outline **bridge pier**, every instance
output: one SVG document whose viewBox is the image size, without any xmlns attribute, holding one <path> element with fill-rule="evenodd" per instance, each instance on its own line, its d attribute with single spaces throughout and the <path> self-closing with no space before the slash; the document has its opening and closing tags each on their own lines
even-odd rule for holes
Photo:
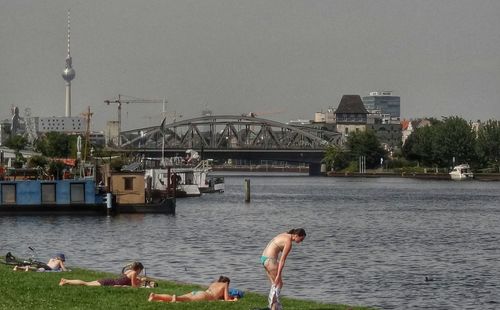
<svg viewBox="0 0 500 310">
<path fill-rule="evenodd" d="M 309 176 L 317 176 L 321 175 L 321 163 L 309 163 Z"/>
</svg>

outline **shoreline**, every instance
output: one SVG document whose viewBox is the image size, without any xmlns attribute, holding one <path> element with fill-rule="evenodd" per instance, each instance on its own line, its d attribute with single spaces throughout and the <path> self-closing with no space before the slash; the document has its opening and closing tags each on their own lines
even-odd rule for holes
<svg viewBox="0 0 500 310">
<path fill-rule="evenodd" d="M 212 171 L 223 172 L 225 171 L 230 172 L 281 172 L 302 173 L 309 173 L 309 167 L 307 166 L 290 167 L 280 166 L 253 165 L 250 166 L 212 166 Z"/>
<path fill-rule="evenodd" d="M 449 173 L 425 173 L 403 172 L 401 173 L 385 171 L 387 172 L 373 170 L 375 171 L 369 171 L 365 173 L 351 172 L 328 172 L 321 174 L 328 177 L 345 177 L 378 178 L 382 177 L 399 178 L 409 178 L 435 180 L 451 180 Z M 286 167 L 258 165 L 253 166 L 213 166 L 211 171 L 218 172 L 258 172 L 281 173 L 285 172 L 294 173 L 308 173 L 309 171 L 308 167 Z M 500 173 L 475 173 L 473 180 L 480 181 L 500 181 Z"/>
<path fill-rule="evenodd" d="M 384 177 L 397 178 L 413 178 L 417 179 L 438 180 L 447 180 L 452 181 L 450 175 L 447 173 L 419 173 L 405 172 L 401 173 L 389 172 L 378 172 L 356 173 L 352 173 L 328 172 L 326 175 L 329 177 L 353 177 L 376 178 Z M 473 180 L 480 181 L 500 181 L 500 173 L 493 173 L 483 174 L 479 173 L 475 174 Z"/>
<path fill-rule="evenodd" d="M 4 295 L 0 302 L 0 309 L 72 309 L 76 308 L 95 309 L 161 309 L 170 308 L 168 303 L 157 302 L 153 303 L 146 301 L 150 293 L 170 293 L 181 295 L 189 291 L 206 289 L 206 287 L 197 284 L 185 283 L 165 279 L 149 278 L 160 285 L 154 288 L 110 287 L 94 287 L 65 285 L 60 287 L 59 282 L 61 278 L 72 279 L 81 279 L 85 281 L 91 281 L 104 278 L 117 278 L 120 274 L 96 271 L 70 266 L 72 271 L 66 272 L 28 272 L 12 271 L 12 265 L 0 264 L 0 282 Z M 267 304 L 267 296 L 246 290 L 244 297 L 236 303 L 226 303 L 222 301 L 207 301 L 199 302 L 199 306 L 204 308 L 210 303 L 210 309 L 219 310 L 230 308 L 235 309 L 246 309 L 258 307 L 262 307 Z M 335 309 L 340 310 L 353 309 L 373 309 L 368 307 L 326 303 L 291 298 L 284 296 L 283 301 L 285 308 L 304 309 Z M 197 309 L 197 303 L 193 302 L 182 304 L 176 303 L 175 309 Z"/>
</svg>

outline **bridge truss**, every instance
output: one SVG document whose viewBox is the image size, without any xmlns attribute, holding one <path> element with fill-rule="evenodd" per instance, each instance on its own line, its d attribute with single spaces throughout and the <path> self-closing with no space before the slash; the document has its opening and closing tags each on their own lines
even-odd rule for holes
<svg viewBox="0 0 500 310">
<path fill-rule="evenodd" d="M 213 115 L 184 120 L 168 124 L 132 130 L 121 133 L 122 148 L 137 149 L 157 149 L 163 147 L 169 149 L 215 149 L 284 150 L 321 150 L 332 144 L 340 145 L 342 136 L 338 133 L 302 126 L 294 126 L 274 121 L 248 116 L 220 115 Z"/>
</svg>

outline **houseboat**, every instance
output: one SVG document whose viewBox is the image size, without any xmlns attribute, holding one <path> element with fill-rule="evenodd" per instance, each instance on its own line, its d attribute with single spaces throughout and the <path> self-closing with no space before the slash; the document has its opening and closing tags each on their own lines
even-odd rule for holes
<svg viewBox="0 0 500 310">
<path fill-rule="evenodd" d="M 143 173 L 112 173 L 106 179 L 106 184 L 97 187 L 94 178 L 51 180 L 5 179 L 0 182 L 0 214 L 10 214 L 29 215 L 42 214 L 87 215 L 133 213 L 154 213 L 175 214 L 176 198 L 165 195 L 157 195 L 152 191 L 147 190 Z"/>
</svg>

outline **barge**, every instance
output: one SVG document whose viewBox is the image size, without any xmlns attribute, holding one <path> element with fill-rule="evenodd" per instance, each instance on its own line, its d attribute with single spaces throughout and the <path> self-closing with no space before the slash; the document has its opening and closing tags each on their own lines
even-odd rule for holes
<svg viewBox="0 0 500 310">
<path fill-rule="evenodd" d="M 106 184 L 97 185 L 93 178 L 55 180 L 0 180 L 0 215 L 39 215 L 43 214 L 52 215 L 113 215 L 127 213 L 158 213 L 175 215 L 176 202 L 175 197 L 169 196 L 165 193 L 157 193 L 148 189 L 143 173 L 130 172 L 126 173 L 113 173 L 106 178 Z"/>
</svg>

